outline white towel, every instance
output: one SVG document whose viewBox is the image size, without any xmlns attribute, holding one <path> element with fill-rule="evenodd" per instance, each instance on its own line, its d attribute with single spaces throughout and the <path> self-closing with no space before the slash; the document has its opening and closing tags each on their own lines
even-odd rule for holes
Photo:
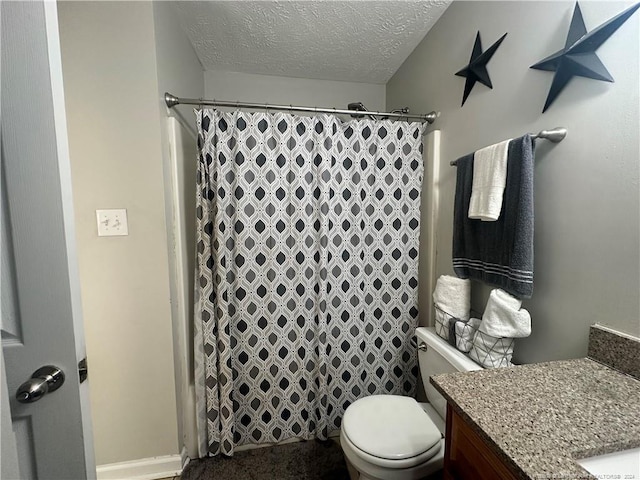
<svg viewBox="0 0 640 480">
<path fill-rule="evenodd" d="M 468 320 L 470 316 L 470 281 L 467 279 L 462 279 L 451 276 L 443 275 L 438 278 L 433 294 L 433 299 L 436 307 L 435 312 L 435 323 L 436 333 L 444 339 L 449 340 L 449 324 L 453 317 L 465 320 Z"/>
<path fill-rule="evenodd" d="M 455 324 L 455 332 L 456 348 L 465 353 L 469 352 L 472 347 L 474 338 L 481 320 L 476 318 L 472 318 L 467 322 L 457 321 Z"/>
<path fill-rule="evenodd" d="M 485 368 L 491 368 L 508 367 L 512 366 L 511 360 L 513 354 L 514 340 L 511 338 L 498 338 L 485 334 L 478 329 L 475 335 L 471 349 L 469 353 L 469 357 Z"/>
<path fill-rule="evenodd" d="M 521 307 L 522 302 L 508 293 L 501 289 L 494 289 L 490 294 L 479 328 L 480 331 L 495 337 L 521 338 L 530 336 L 531 331 L 531 318 L 529 312 Z"/>
<path fill-rule="evenodd" d="M 478 150 L 474 154 L 472 189 L 468 213 L 469 219 L 479 219 L 483 221 L 496 221 L 500 216 L 506 182 L 508 147 L 510 139 Z"/>
<path fill-rule="evenodd" d="M 442 275 L 437 279 L 436 286 L 433 293 L 433 301 L 441 310 L 454 317 L 464 320 L 468 320 L 470 316 L 470 301 L 471 293 L 470 280 L 466 279 L 462 279 L 447 275 Z"/>
</svg>

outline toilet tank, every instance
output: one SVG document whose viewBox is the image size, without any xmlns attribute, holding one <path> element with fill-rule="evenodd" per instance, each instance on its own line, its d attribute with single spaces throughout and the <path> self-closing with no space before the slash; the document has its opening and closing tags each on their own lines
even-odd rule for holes
<svg viewBox="0 0 640 480">
<path fill-rule="evenodd" d="M 437 335 L 434 327 L 420 327 L 416 329 L 416 335 L 419 346 L 425 345 L 427 350 L 421 349 L 418 350 L 418 358 L 422 380 L 428 400 L 442 418 L 446 420 L 446 401 L 431 384 L 429 380 L 431 375 L 464 371 L 481 370 L 482 367 Z"/>
</svg>

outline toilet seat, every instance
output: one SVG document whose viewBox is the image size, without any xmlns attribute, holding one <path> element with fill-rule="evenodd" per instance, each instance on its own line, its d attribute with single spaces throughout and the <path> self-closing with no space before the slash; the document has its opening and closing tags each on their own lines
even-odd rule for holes
<svg viewBox="0 0 640 480">
<path fill-rule="evenodd" d="M 427 461 L 440 450 L 442 436 L 437 427 L 416 401 L 412 398 L 393 395 L 376 395 L 357 400 L 346 410 L 342 424 L 342 433 L 352 448 L 362 459 L 379 466 L 389 468 L 408 468 Z"/>
</svg>

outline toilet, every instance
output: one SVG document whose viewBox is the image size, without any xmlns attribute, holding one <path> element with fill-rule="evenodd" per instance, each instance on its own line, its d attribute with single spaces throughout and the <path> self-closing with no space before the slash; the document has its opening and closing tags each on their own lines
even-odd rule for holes
<svg viewBox="0 0 640 480">
<path fill-rule="evenodd" d="M 341 426 L 340 442 L 349 467 L 351 480 L 419 480 L 443 468 L 446 401 L 429 382 L 429 377 L 436 374 L 460 371 L 481 370 L 480 366 L 436 334 L 433 327 L 415 329 L 419 347 L 418 358 L 422 380 L 429 403 L 419 403 L 413 398 L 394 395 L 375 395 L 358 399 L 346 409 Z"/>
</svg>

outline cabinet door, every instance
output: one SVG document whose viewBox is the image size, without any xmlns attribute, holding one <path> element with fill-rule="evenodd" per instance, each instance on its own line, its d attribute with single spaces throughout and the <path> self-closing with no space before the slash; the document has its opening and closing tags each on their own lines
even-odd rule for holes
<svg viewBox="0 0 640 480">
<path fill-rule="evenodd" d="M 491 449 L 484 441 L 463 419 L 448 403 L 447 408 L 446 441 L 445 448 L 445 467 L 444 478 L 448 480 L 515 480 L 516 478 L 504 463 Z"/>
</svg>

